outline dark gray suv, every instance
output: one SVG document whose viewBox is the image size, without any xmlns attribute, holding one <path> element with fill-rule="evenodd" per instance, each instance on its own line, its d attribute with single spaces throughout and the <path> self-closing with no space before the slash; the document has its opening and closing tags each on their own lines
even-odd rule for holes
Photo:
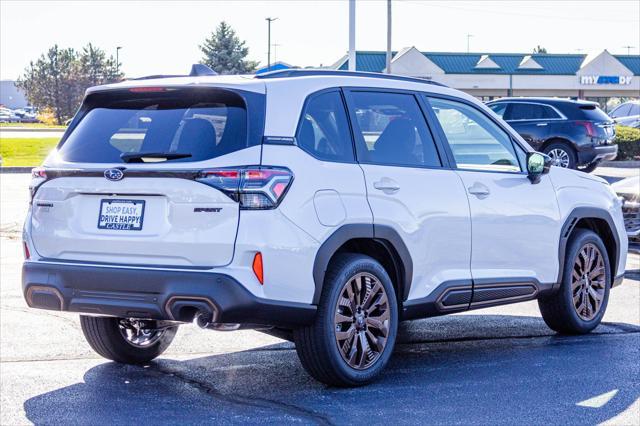
<svg viewBox="0 0 640 426">
<path fill-rule="evenodd" d="M 535 149 L 545 153 L 553 159 L 556 166 L 590 172 L 594 170 L 601 161 L 616 159 L 618 147 L 613 143 L 615 138 L 615 122 L 599 108 L 597 103 L 579 100 L 547 98 L 504 98 L 487 104 L 494 112 L 500 116 Z"/>
</svg>

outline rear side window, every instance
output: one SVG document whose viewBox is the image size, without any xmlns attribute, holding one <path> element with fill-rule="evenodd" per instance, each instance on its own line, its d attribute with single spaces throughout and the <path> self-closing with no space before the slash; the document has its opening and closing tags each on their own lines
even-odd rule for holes
<svg viewBox="0 0 640 426">
<path fill-rule="evenodd" d="M 489 105 L 489 108 L 496 114 L 502 118 L 504 118 L 505 113 L 508 105 L 507 103 L 499 103 L 495 104 Z"/>
<path fill-rule="evenodd" d="M 182 154 L 184 158 L 174 158 L 170 162 L 190 162 L 212 159 L 248 147 L 250 142 L 247 133 L 247 112 L 244 100 L 240 95 L 227 90 L 178 90 L 164 89 L 154 93 L 125 91 L 114 93 L 99 93 L 89 97 L 85 105 L 86 111 L 73 131 L 59 148 L 59 154 L 64 160 L 74 162 L 109 163 L 125 162 L 123 158 L 135 154 Z"/>
<path fill-rule="evenodd" d="M 410 94 L 367 92 L 351 92 L 357 124 L 356 131 L 361 138 L 358 146 L 358 157 L 360 161 L 376 164 L 387 165 L 441 167 L 441 162 L 433 138 L 428 128 L 424 117 L 415 97 Z"/>
<path fill-rule="evenodd" d="M 311 97 L 306 106 L 297 136 L 297 142 L 300 147 L 318 159 L 329 161 L 350 162 L 354 161 L 354 155 L 349 126 L 342 98 L 338 90 L 319 94 Z"/>
<path fill-rule="evenodd" d="M 510 108 L 506 115 L 506 120 L 530 120 L 553 119 L 558 119 L 562 117 L 548 105 L 525 103 L 514 103 L 516 102 L 510 104 Z"/>
</svg>

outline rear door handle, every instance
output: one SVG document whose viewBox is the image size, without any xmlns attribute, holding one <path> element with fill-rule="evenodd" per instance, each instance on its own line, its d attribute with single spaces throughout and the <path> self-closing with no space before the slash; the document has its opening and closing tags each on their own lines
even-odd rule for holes
<svg viewBox="0 0 640 426">
<path fill-rule="evenodd" d="M 538 123 L 535 125 L 540 127 L 544 126 L 547 126 L 548 123 Z"/>
<path fill-rule="evenodd" d="M 471 194 L 476 196 L 481 199 L 486 197 L 490 195 L 490 191 L 488 187 L 480 183 L 476 182 L 472 186 L 468 188 L 468 192 Z"/>
<path fill-rule="evenodd" d="M 373 183 L 374 188 L 382 191 L 387 194 L 391 194 L 397 192 L 400 188 L 398 183 L 392 179 L 384 177 L 382 179 Z"/>
</svg>

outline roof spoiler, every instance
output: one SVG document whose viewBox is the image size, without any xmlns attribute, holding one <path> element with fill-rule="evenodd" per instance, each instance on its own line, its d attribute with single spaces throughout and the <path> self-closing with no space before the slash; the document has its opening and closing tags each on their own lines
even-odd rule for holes
<svg viewBox="0 0 640 426">
<path fill-rule="evenodd" d="M 130 80 L 142 80 L 155 79 L 170 78 L 192 76 L 213 76 L 218 75 L 215 71 L 208 66 L 203 64 L 193 64 L 190 71 L 189 75 L 152 75 L 134 78 Z"/>
</svg>

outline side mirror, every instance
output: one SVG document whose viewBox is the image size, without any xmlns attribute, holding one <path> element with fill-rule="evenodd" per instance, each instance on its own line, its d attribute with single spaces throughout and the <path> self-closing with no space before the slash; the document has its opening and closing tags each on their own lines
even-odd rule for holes
<svg viewBox="0 0 640 426">
<path fill-rule="evenodd" d="M 527 155 L 527 167 L 528 177 L 530 181 L 534 184 L 539 182 L 541 176 L 548 173 L 553 162 L 551 158 L 544 154 L 537 152 L 528 152 Z"/>
</svg>

